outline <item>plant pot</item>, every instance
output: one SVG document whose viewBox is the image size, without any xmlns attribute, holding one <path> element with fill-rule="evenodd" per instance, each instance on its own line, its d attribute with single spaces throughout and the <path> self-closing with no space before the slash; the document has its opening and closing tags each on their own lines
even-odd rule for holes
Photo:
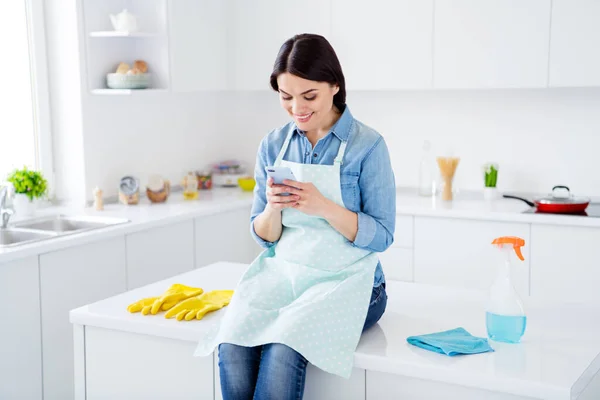
<svg viewBox="0 0 600 400">
<path fill-rule="evenodd" d="M 14 210 L 15 211 L 15 215 L 20 217 L 27 216 L 31 216 L 35 214 L 36 208 L 36 203 L 35 199 L 31 201 L 25 194 L 19 193 L 15 193 L 12 201 Z"/>
<path fill-rule="evenodd" d="M 501 196 L 500 195 L 496 187 L 484 187 L 483 191 L 483 195 L 485 200 L 493 200 L 497 199 Z"/>
</svg>

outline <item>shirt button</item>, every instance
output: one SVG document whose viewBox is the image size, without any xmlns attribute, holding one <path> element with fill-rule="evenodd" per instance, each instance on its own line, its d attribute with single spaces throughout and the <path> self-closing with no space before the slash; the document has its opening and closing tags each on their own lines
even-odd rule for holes
<svg viewBox="0 0 600 400">
<path fill-rule="evenodd" d="M 317 157 L 318 155 L 319 154 L 315 153 L 314 152 L 313 157 Z"/>
<path fill-rule="evenodd" d="M 309 154 L 311 153 L 307 152 L 306 151 L 305 156 L 309 156 Z"/>
</svg>

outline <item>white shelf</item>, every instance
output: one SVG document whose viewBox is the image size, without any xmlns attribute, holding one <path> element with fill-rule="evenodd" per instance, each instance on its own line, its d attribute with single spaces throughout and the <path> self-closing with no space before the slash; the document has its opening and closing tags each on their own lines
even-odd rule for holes
<svg viewBox="0 0 600 400">
<path fill-rule="evenodd" d="M 143 38 L 151 38 L 163 36 L 157 33 L 145 32 L 140 32 L 118 31 L 96 31 L 89 33 L 90 37 L 118 38 L 122 37 Z"/>
<path fill-rule="evenodd" d="M 98 89 L 94 89 L 90 91 L 94 95 L 130 95 L 140 93 L 164 93 L 168 91 L 168 89 L 155 89 L 151 88 L 147 89 L 119 89 L 102 88 Z"/>
</svg>

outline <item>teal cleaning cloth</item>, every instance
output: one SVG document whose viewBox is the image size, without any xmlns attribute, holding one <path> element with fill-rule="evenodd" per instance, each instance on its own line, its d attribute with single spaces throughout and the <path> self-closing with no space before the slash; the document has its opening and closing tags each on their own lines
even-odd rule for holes
<svg viewBox="0 0 600 400">
<path fill-rule="evenodd" d="M 441 332 L 408 337 L 407 342 L 413 345 L 421 348 L 450 356 L 465 354 L 474 354 L 494 351 L 490 346 L 487 339 L 473 336 L 463 328 L 458 328 Z"/>
</svg>

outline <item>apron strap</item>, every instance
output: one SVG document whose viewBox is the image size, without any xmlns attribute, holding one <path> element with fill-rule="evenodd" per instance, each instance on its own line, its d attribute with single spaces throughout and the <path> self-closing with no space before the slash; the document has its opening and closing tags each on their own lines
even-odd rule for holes
<svg viewBox="0 0 600 400">
<path fill-rule="evenodd" d="M 277 157 L 275 161 L 274 166 L 279 166 L 286 152 L 292 137 L 294 133 L 294 129 L 290 129 L 290 130 Z"/>
<path fill-rule="evenodd" d="M 334 161 L 334 165 L 337 164 L 342 165 L 343 163 L 343 158 L 345 151 L 347 143 L 347 141 L 342 141 L 340 145 L 338 153 Z"/>
<path fill-rule="evenodd" d="M 287 136 L 279 153 L 275 161 L 274 166 L 279 166 L 286 152 L 292 137 L 294 133 L 294 129 L 291 129 Z M 341 165 L 343 164 L 343 159 L 345 151 L 347 145 L 347 141 L 342 141 L 339 148 L 338 152 L 334 161 L 334 165 L 338 164 Z"/>
</svg>

